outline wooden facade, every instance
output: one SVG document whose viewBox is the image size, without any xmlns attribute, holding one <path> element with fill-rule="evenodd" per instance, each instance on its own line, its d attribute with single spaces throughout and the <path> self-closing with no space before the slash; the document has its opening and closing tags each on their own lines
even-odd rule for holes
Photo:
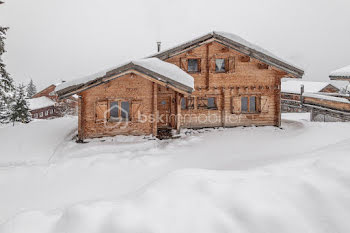
<svg viewBox="0 0 350 233">
<path fill-rule="evenodd" d="M 187 72 L 188 63 L 188 59 L 198 59 L 200 68 L 198 72 L 189 73 L 194 77 L 195 83 L 195 90 L 192 94 L 193 102 L 194 107 L 183 109 L 182 113 L 185 115 L 182 119 L 182 127 L 197 127 L 234 126 L 245 125 L 280 125 L 280 94 L 281 78 L 287 74 L 271 67 L 263 67 L 261 62 L 252 58 L 247 61 L 244 55 L 219 43 L 214 41 L 169 58 L 165 60 L 178 66 Z M 242 97 L 249 97 L 254 95 L 257 99 L 257 111 L 250 113 L 241 111 L 241 101 Z M 212 109 L 206 109 L 200 108 L 198 103 L 200 98 L 207 98 L 210 97 L 215 98 L 216 108 Z M 228 68 L 225 72 L 215 72 L 215 62 L 217 58 L 224 59 Z M 199 114 L 208 116 L 206 121 L 198 118 Z"/>
<path fill-rule="evenodd" d="M 186 90 L 179 86 L 159 81 L 153 77 L 149 71 L 141 71 L 130 65 L 110 71 L 103 76 L 79 85 L 75 84 L 57 92 L 61 99 L 73 94 L 79 94 L 79 139 L 119 135 L 142 135 L 151 134 L 157 136 L 159 128 L 170 128 L 178 131 L 182 128 L 223 127 L 244 126 L 281 126 L 281 77 L 301 78 L 303 71 L 265 55 L 245 47 L 241 48 L 235 43 L 231 42 L 212 33 L 198 39 L 152 56 L 177 66 L 194 78 L 194 90 Z M 111 115 L 123 116 L 121 110 L 123 102 L 128 110 L 128 118 L 117 122 L 112 120 Z M 113 106 L 119 106 L 118 110 L 113 110 Z"/>
</svg>

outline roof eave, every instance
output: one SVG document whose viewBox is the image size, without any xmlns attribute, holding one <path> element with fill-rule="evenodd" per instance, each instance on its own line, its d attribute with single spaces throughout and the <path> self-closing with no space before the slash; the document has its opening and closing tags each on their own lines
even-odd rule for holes
<svg viewBox="0 0 350 233">
<path fill-rule="evenodd" d="M 350 76 L 335 76 L 331 75 L 330 77 L 329 75 L 330 80 L 342 80 L 347 81 L 345 80 L 350 80 Z"/>
<path fill-rule="evenodd" d="M 79 93 L 89 88 L 97 86 L 115 79 L 116 78 L 129 70 L 134 70 L 144 74 L 156 80 L 160 81 L 164 83 L 180 90 L 184 93 L 191 94 L 194 90 L 194 89 L 162 75 L 157 73 L 150 70 L 134 64 L 134 63 L 130 62 L 130 63 L 116 69 L 109 71 L 103 76 L 95 79 L 86 83 L 67 87 L 67 88 L 60 90 L 56 92 L 59 98 L 59 99 L 63 99 L 75 94 Z"/>
<path fill-rule="evenodd" d="M 263 62 L 269 65 L 273 66 L 290 74 L 293 75 L 293 78 L 300 78 L 304 75 L 304 71 L 298 68 L 285 63 L 285 62 L 276 59 L 265 54 L 243 45 L 235 41 L 229 39 L 214 32 L 212 32 L 203 36 L 185 43 L 181 45 L 150 56 L 148 57 L 156 57 L 163 60 L 167 59 L 175 55 L 180 51 L 190 49 L 195 46 L 194 45 L 202 43 L 208 40 L 213 38 L 218 40 L 224 42 L 224 45 L 228 46 L 244 54 L 254 58 Z"/>
</svg>

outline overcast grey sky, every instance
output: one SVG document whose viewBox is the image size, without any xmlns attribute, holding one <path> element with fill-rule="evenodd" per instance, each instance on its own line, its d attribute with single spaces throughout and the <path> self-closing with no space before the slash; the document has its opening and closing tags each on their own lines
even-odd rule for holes
<svg viewBox="0 0 350 233">
<path fill-rule="evenodd" d="M 231 32 L 259 45 L 281 57 L 303 67 L 306 73 L 304 79 L 311 80 L 328 81 L 328 75 L 330 71 L 350 64 L 350 0 L 238 0 L 213 0 L 209 1 L 199 0 L 127 0 L 123 1 L 107 0 L 5 0 L 5 4 L 0 5 L 0 24 L 10 27 L 6 44 L 7 52 L 4 58 L 9 71 L 17 82 L 27 82 L 31 77 L 38 86 L 43 87 L 62 79 L 67 81 L 87 75 L 132 59 L 144 57 L 155 52 L 157 40 L 161 40 L 164 49 L 214 30 Z"/>
</svg>

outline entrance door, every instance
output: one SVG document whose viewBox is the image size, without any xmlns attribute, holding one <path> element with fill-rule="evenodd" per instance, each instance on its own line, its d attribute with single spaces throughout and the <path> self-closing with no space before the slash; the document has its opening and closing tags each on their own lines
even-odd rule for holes
<svg viewBox="0 0 350 233">
<path fill-rule="evenodd" d="M 158 127 L 169 127 L 170 125 L 171 104 L 171 97 L 169 96 L 158 96 L 158 100 L 157 109 L 158 107 L 159 116 Z"/>
</svg>

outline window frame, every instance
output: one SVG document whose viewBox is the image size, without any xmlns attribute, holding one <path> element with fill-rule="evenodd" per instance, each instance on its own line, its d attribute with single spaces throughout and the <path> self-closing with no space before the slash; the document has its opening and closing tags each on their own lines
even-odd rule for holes
<svg viewBox="0 0 350 233">
<path fill-rule="evenodd" d="M 107 102 L 107 121 L 110 122 L 127 122 L 132 121 L 131 113 L 132 101 L 131 99 L 121 98 L 117 98 L 119 99 L 109 99 Z M 113 102 L 117 102 L 118 104 L 118 117 L 115 117 L 111 118 L 111 103 Z M 122 107 L 121 109 L 122 102 L 128 102 L 129 106 L 128 113 L 128 117 L 126 118 L 122 117 Z"/>
<path fill-rule="evenodd" d="M 261 97 L 260 95 L 256 95 L 252 94 L 253 95 L 241 95 L 240 98 L 240 102 L 241 106 L 240 108 L 240 112 L 244 114 L 257 114 L 261 113 L 259 106 L 260 106 L 259 101 L 261 101 Z M 242 108 L 242 98 L 247 98 L 247 111 L 243 111 Z M 251 111 L 250 105 L 252 96 L 253 97 L 255 97 L 255 111 Z"/>
<path fill-rule="evenodd" d="M 188 58 L 187 61 L 187 72 L 190 73 L 200 73 L 201 71 L 201 66 L 200 68 L 201 64 L 201 59 L 199 58 Z M 195 71 L 190 71 L 189 68 L 189 60 L 196 60 L 197 62 L 197 70 Z"/>
<path fill-rule="evenodd" d="M 228 58 L 220 57 L 215 57 L 215 69 L 215 73 L 227 73 L 229 69 L 227 62 Z M 222 60 L 225 62 L 223 63 L 224 65 L 225 70 L 223 71 L 218 71 L 216 68 L 217 68 L 216 61 L 218 60 Z"/>
<path fill-rule="evenodd" d="M 43 117 L 44 115 L 43 111 L 42 113 L 41 111 L 39 114 L 39 117 Z"/>
<path fill-rule="evenodd" d="M 197 97 L 197 109 L 202 110 L 218 110 L 217 102 L 217 98 L 214 96 L 207 96 L 203 97 Z M 209 98 L 213 98 L 214 100 L 215 107 L 210 108 L 209 105 Z M 200 101 L 202 104 L 204 99 L 206 103 L 206 104 L 203 105 L 205 106 L 200 106 Z"/>
</svg>

